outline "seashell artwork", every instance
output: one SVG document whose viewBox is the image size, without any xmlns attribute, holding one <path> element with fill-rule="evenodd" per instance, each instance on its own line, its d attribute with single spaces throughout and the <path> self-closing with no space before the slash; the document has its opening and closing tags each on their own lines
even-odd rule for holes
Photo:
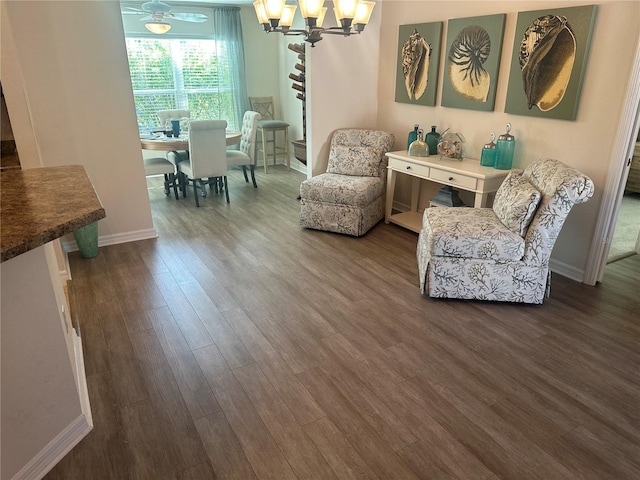
<svg viewBox="0 0 640 480">
<path fill-rule="evenodd" d="M 418 99 L 423 95 L 426 90 L 428 81 L 428 72 L 431 53 L 431 46 L 421 36 L 415 29 L 409 37 L 403 44 L 401 52 L 402 58 L 402 69 L 404 77 L 404 83 L 409 99 Z"/>
<path fill-rule="evenodd" d="M 519 12 L 516 24 L 510 63 L 508 86 L 505 105 L 505 113 L 550 119 L 575 120 L 578 114 L 578 108 L 588 62 L 588 58 L 598 9 L 597 5 L 578 6 Z"/>
<path fill-rule="evenodd" d="M 442 38 L 443 22 L 431 22 L 399 25 L 398 29 L 395 72 L 395 101 L 399 102 L 429 106 L 435 106 L 438 83 Z"/>
<path fill-rule="evenodd" d="M 447 56 L 443 64 L 445 69 L 442 93 L 442 105 L 447 107 L 462 108 L 483 111 L 490 111 L 494 110 L 499 74 L 499 70 L 506 14 L 494 14 L 481 16 L 455 19 L 448 20 L 448 27 L 445 52 Z"/>
<path fill-rule="evenodd" d="M 454 39 L 451 45 L 448 56 L 448 74 L 454 90 L 464 97 L 477 102 L 487 102 L 491 80 L 489 73 L 485 70 L 484 65 L 491 52 L 491 40 L 487 31 L 479 25 L 469 25 L 461 30 Z"/>
<path fill-rule="evenodd" d="M 548 111 L 556 107 L 563 98 L 568 86 L 576 56 L 576 42 L 574 33 L 565 16 L 559 15 L 544 15 L 535 19 L 528 27 L 524 33 L 520 44 L 519 55 L 519 62 L 522 73 L 523 86 L 527 99 L 528 108 L 535 106 L 544 112 Z"/>
</svg>

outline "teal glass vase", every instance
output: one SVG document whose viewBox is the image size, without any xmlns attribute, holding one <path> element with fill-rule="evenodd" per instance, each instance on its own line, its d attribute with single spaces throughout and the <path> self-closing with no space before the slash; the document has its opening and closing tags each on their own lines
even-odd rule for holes
<svg viewBox="0 0 640 480">
<path fill-rule="evenodd" d="M 495 134 L 491 132 L 490 142 L 484 145 L 481 154 L 480 164 L 483 166 L 493 167 L 495 166 L 496 152 L 497 146 L 495 142 Z"/>
<path fill-rule="evenodd" d="M 515 137 L 509 133 L 511 129 L 511 124 L 507 124 L 506 133 L 499 136 L 498 139 L 496 149 L 495 163 L 494 168 L 504 170 L 508 170 L 512 168 L 512 166 L 515 148 Z"/>
</svg>

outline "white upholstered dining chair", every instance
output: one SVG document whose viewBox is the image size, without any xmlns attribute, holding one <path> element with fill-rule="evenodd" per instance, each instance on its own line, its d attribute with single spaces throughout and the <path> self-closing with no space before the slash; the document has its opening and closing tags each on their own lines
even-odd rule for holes
<svg viewBox="0 0 640 480">
<path fill-rule="evenodd" d="M 178 169 L 183 196 L 185 196 L 189 183 L 193 184 L 193 189 L 196 206 L 199 208 L 198 189 L 202 197 L 207 197 L 206 186 L 209 185 L 211 189 L 219 187 L 225 191 L 227 204 L 229 201 L 229 195 L 227 185 L 226 134 L 227 121 L 223 120 L 201 120 L 191 122 L 189 130 L 189 145 L 190 153 L 189 158 L 178 163 Z"/>
<path fill-rule="evenodd" d="M 170 193 L 170 188 L 173 188 L 176 200 L 179 198 L 178 193 L 178 184 L 175 169 L 175 165 L 163 157 L 151 157 L 147 158 L 143 158 L 144 163 L 145 175 L 148 176 L 164 175 L 164 190 L 167 197 Z"/>
<path fill-rule="evenodd" d="M 158 111 L 157 114 L 159 121 L 159 126 L 164 127 L 167 120 L 176 119 L 181 120 L 190 118 L 190 111 L 181 109 L 168 109 Z M 167 154 L 167 160 L 168 160 L 175 165 L 179 162 L 189 157 L 189 152 L 185 150 L 177 151 L 178 155 L 171 152 Z M 184 129 L 182 126 L 181 128 L 183 131 Z"/>
<path fill-rule="evenodd" d="M 249 167 L 254 188 L 258 188 L 255 177 L 256 153 L 256 141 L 257 125 L 262 115 L 254 111 L 246 111 L 243 117 L 239 150 L 227 150 L 227 166 L 241 166 L 244 174 L 245 181 L 249 182 L 246 170 Z"/>
<path fill-rule="evenodd" d="M 176 119 L 181 120 L 179 119 L 190 118 L 190 111 L 181 109 L 168 109 L 166 110 L 161 110 L 157 113 L 160 124 L 160 126 L 164 126 L 167 120 Z"/>
</svg>

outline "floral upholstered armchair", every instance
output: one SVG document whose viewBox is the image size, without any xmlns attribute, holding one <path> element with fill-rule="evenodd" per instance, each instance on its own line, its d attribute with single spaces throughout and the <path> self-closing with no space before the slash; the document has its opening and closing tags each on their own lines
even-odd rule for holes
<svg viewBox="0 0 640 480">
<path fill-rule="evenodd" d="M 594 185 L 590 178 L 556 160 L 542 159 L 531 164 L 522 173 L 510 172 L 496 193 L 493 208 L 429 208 L 424 211 L 422 229 L 418 238 L 417 255 L 421 292 L 433 297 L 470 299 L 541 304 L 549 296 L 551 274 L 549 267 L 551 252 L 565 220 L 574 204 L 586 202 L 594 193 Z"/>
<path fill-rule="evenodd" d="M 334 132 L 331 142 L 327 172 L 302 182 L 300 189 L 301 206 L 300 215 L 300 226 L 307 228 L 329 231 L 356 236 L 362 236 L 384 217 L 387 161 L 386 153 L 392 148 L 395 140 L 394 135 L 383 131 L 363 129 L 341 129 Z"/>
</svg>

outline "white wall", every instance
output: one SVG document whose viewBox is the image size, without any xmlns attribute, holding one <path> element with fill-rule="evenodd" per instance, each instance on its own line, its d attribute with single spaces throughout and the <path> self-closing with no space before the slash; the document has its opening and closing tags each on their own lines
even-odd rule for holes
<svg viewBox="0 0 640 480">
<path fill-rule="evenodd" d="M 245 55 L 247 79 L 247 88 L 249 96 L 272 96 L 274 100 L 274 107 L 275 117 L 289 123 L 289 136 L 290 140 L 302 138 L 302 113 L 301 102 L 296 99 L 296 91 L 292 90 L 291 85 L 292 81 L 288 77 L 289 73 L 294 72 L 294 65 L 299 62 L 297 54 L 288 49 L 288 43 L 298 43 L 302 41 L 301 37 L 295 36 L 284 36 L 278 33 L 267 34 L 257 20 L 254 8 L 250 5 L 241 7 L 241 16 L 245 48 Z M 294 157 L 292 147 L 290 144 L 290 158 L 292 168 L 305 169 Z M 297 12 L 296 21 L 301 23 L 301 18 Z"/>
<path fill-rule="evenodd" d="M 349 37 L 334 35 L 327 35 L 313 48 L 307 48 L 307 109 L 308 121 L 307 125 L 308 139 L 307 152 L 312 164 L 308 172 L 313 175 L 323 173 L 326 169 L 328 157 L 329 144 L 333 131 L 340 128 L 356 127 L 361 128 L 376 128 L 378 124 L 378 100 L 379 56 L 381 48 L 380 29 L 383 2 L 377 2 L 370 23 L 362 34 Z M 335 25 L 335 19 L 330 18 L 330 11 L 327 15 L 327 26 Z"/>
<path fill-rule="evenodd" d="M 83 164 L 106 211 L 107 217 L 99 222 L 99 234 L 104 244 L 154 236 L 143 168 L 119 6 L 116 1 L 3 1 L 3 26 L 2 47 L 17 52 L 12 64 L 6 64 L 3 57 L 2 79 L 5 97 L 23 167 Z M 5 24 L 10 26 L 10 36 L 4 30 Z M 30 147 L 36 145 L 36 152 Z"/>
<path fill-rule="evenodd" d="M 517 143 L 514 167 L 521 169 L 539 157 L 553 157 L 575 167 L 591 177 L 596 185 L 596 194 L 587 204 L 576 206 L 570 215 L 555 246 L 552 259 L 578 275 L 584 271 L 598 215 L 610 162 L 623 162 L 624 158 L 610 158 L 618 126 L 640 33 L 640 1 L 600 1 L 597 9 L 596 20 L 576 121 L 549 120 L 504 113 L 517 12 L 564 6 L 590 5 L 594 2 L 518 1 L 397 2 L 385 1 L 382 5 L 383 17 L 379 76 L 378 127 L 396 133 L 396 148 L 406 148 L 406 135 L 415 122 L 425 126 L 438 125 L 438 131 L 448 127 L 465 135 L 468 156 L 477 158 L 490 132 L 502 133 L 507 122 L 512 124 Z M 440 21 L 445 22 L 442 38 L 446 37 L 446 19 L 507 13 L 494 113 L 440 107 L 427 107 L 394 102 L 395 71 L 399 25 Z M 437 105 L 440 103 L 445 55 L 441 55 Z M 408 190 L 399 190 L 395 199 L 407 204 Z"/>
</svg>

